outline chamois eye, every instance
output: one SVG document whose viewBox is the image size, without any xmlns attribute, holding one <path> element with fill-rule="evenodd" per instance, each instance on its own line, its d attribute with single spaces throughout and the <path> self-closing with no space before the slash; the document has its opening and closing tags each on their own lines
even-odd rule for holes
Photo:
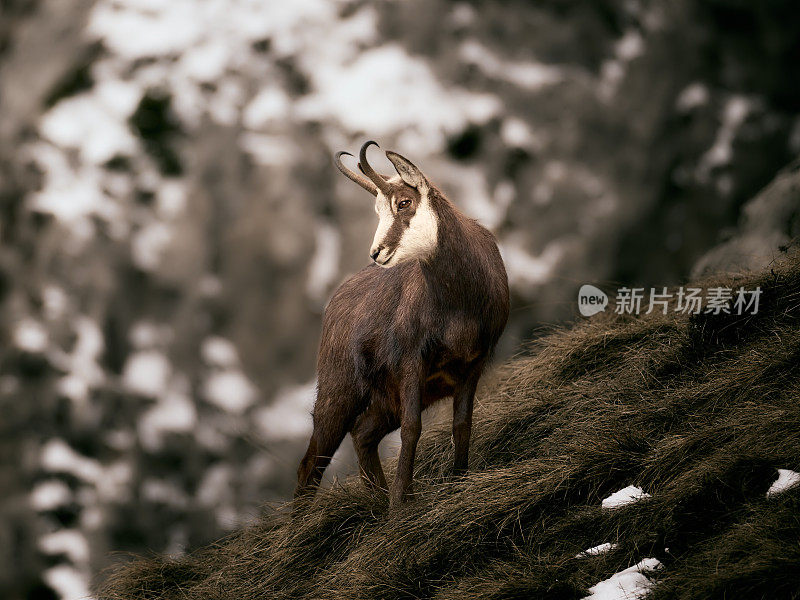
<svg viewBox="0 0 800 600">
<path fill-rule="evenodd" d="M 402 209 L 410 205 L 412 201 L 408 200 L 403 200 L 398 203 L 398 210 Z"/>
</svg>

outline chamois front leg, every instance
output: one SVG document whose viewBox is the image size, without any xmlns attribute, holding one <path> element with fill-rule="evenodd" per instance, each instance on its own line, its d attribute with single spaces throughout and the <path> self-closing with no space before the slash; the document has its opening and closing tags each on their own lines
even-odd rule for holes
<svg viewBox="0 0 800 600">
<path fill-rule="evenodd" d="M 421 386 L 419 378 L 416 373 L 406 372 L 400 387 L 400 400 L 402 409 L 401 428 L 401 449 L 397 465 L 397 472 L 390 493 L 390 506 L 398 506 L 412 491 L 413 483 L 413 471 L 416 448 L 421 432 Z"/>
<path fill-rule="evenodd" d="M 468 469 L 469 444 L 471 433 L 474 398 L 480 374 L 479 368 L 469 376 L 467 380 L 457 389 L 453 397 L 453 416 L 452 431 L 454 446 L 454 460 L 453 473 L 457 476 L 463 475 Z"/>
</svg>

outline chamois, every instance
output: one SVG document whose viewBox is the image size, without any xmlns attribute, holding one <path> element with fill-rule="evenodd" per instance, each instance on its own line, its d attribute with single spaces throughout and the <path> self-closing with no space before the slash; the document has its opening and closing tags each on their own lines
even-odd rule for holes
<svg viewBox="0 0 800 600">
<path fill-rule="evenodd" d="M 364 175 L 349 170 L 340 159 L 348 152 L 338 152 L 334 160 L 340 172 L 375 196 L 375 210 L 380 220 L 369 253 L 373 263 L 349 278 L 336 290 L 325 310 L 317 363 L 317 397 L 313 413 L 313 432 L 305 455 L 300 464 L 295 499 L 313 496 L 325 469 L 347 432 L 351 433 L 364 483 L 387 490 L 377 445 L 388 432 L 401 428 L 401 447 L 395 479 L 390 490 L 390 505 L 395 506 L 412 494 L 413 464 L 421 427 L 421 411 L 445 397 L 453 398 L 454 473 L 463 474 L 467 469 L 474 397 L 478 380 L 506 324 L 509 310 L 508 277 L 493 235 L 474 220 L 463 215 L 409 160 L 391 151 L 385 152 L 399 176 L 387 177 L 376 172 L 367 161 L 366 150 L 377 142 L 367 141 L 360 149 L 358 167 Z"/>
</svg>

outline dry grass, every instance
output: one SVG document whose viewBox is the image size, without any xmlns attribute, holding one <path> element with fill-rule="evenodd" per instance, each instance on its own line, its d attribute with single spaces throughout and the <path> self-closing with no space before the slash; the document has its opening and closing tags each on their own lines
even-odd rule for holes
<svg viewBox="0 0 800 600">
<path fill-rule="evenodd" d="M 319 494 L 314 504 L 294 519 L 274 511 L 255 526 L 180 560 L 138 559 L 109 575 L 99 596 L 107 600 L 280 598 L 363 599 L 581 598 L 589 586 L 646 557 L 657 556 L 664 564 L 651 598 L 797 598 L 800 588 L 800 487 L 767 500 L 765 492 L 781 467 L 800 471 L 800 263 L 796 255 L 770 272 L 701 283 L 764 289 L 759 314 L 749 317 L 658 315 L 635 318 L 600 316 L 547 337 L 498 372 L 495 383 L 483 389 L 477 405 L 469 475 L 460 481 L 447 478 L 452 452 L 447 422 L 424 433 L 417 457 L 415 500 L 391 513 L 383 496 L 367 492 L 355 478 Z M 653 498 L 613 510 L 600 509 L 601 498 L 631 483 L 643 487 Z M 619 546 L 606 555 L 577 559 L 576 553 L 605 541 Z"/>
</svg>

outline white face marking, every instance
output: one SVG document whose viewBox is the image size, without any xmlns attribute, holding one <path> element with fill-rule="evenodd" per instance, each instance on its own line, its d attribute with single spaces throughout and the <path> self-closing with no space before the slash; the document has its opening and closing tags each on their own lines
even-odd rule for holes
<svg viewBox="0 0 800 600">
<path fill-rule="evenodd" d="M 405 261 L 416 259 L 424 259 L 435 250 L 438 239 L 438 219 L 430 204 L 426 190 L 413 216 L 395 248 L 382 248 L 384 239 L 395 219 L 395 214 L 392 208 L 394 201 L 394 197 L 388 199 L 380 192 L 376 196 L 375 210 L 379 217 L 379 223 L 375 234 L 370 252 L 371 257 L 380 248 L 379 252 L 374 261 L 382 267 L 388 268 Z"/>
<path fill-rule="evenodd" d="M 409 227 L 404 231 L 397 249 L 390 262 L 394 264 L 413 259 L 425 259 L 435 250 L 438 239 L 438 220 L 430 204 L 427 194 L 422 197 L 416 212 L 410 221 Z"/>
<path fill-rule="evenodd" d="M 370 251 L 370 256 L 374 255 L 382 245 L 382 243 L 389 229 L 394 221 L 394 214 L 391 207 L 392 199 L 388 199 L 380 192 L 377 193 L 375 204 L 375 210 L 379 217 L 379 221 L 377 229 L 375 233 Z M 375 260 L 378 264 L 382 264 L 386 259 L 386 253 L 392 250 L 382 248 Z"/>
</svg>

